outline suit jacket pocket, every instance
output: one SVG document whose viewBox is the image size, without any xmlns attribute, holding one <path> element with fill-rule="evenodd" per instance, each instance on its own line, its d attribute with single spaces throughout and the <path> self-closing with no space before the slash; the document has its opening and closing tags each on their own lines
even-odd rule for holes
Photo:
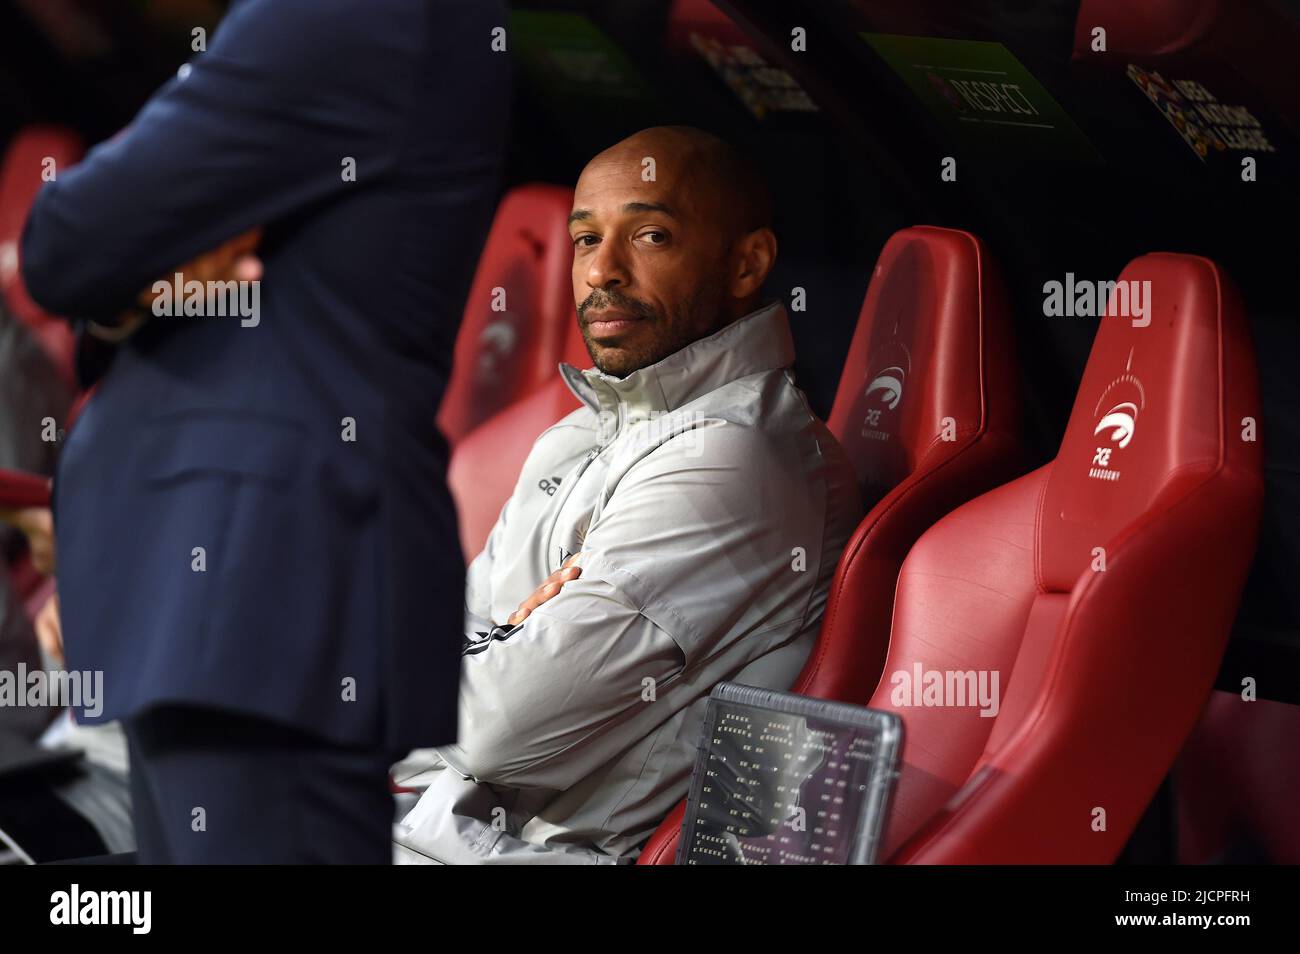
<svg viewBox="0 0 1300 954">
<path fill-rule="evenodd" d="M 144 427 L 148 479 L 155 485 L 205 475 L 230 475 L 256 478 L 278 484 L 291 484 L 301 469 L 305 431 L 293 422 L 248 412 L 216 411 L 175 414 L 152 419 Z"/>
</svg>

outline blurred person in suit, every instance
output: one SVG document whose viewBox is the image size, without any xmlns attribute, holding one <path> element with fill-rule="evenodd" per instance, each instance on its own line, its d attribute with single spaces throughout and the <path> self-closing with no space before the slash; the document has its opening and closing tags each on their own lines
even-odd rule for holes
<svg viewBox="0 0 1300 954">
<path fill-rule="evenodd" d="M 386 862 L 392 810 L 386 771 L 398 754 L 455 739 L 463 572 L 453 507 L 444 482 L 447 448 L 432 425 L 449 373 L 456 327 L 496 197 L 508 111 L 508 62 L 491 44 L 507 13 L 497 0 L 234 0 L 212 41 L 146 104 L 129 128 L 41 191 L 29 219 L 21 249 L 23 276 L 34 299 L 53 312 L 71 316 L 89 347 L 82 348 L 82 382 L 103 375 L 62 450 L 54 492 L 60 607 L 69 667 L 103 671 L 104 703 L 94 722 L 122 718 L 130 746 L 134 824 L 141 862 Z"/>
</svg>

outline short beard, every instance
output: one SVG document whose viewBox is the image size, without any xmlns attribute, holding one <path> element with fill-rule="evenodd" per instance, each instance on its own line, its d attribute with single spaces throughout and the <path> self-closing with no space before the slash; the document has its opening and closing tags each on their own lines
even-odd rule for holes
<svg viewBox="0 0 1300 954">
<path fill-rule="evenodd" d="M 658 324 L 660 333 L 636 352 L 624 351 L 616 365 L 602 359 L 600 347 L 588 335 L 585 322 L 580 325 L 589 355 L 598 370 L 613 377 L 623 378 L 640 369 L 660 361 L 696 341 L 714 334 L 728 323 L 723 311 L 723 287 L 721 282 L 702 284 L 679 306 L 664 315 L 646 303 L 622 295 L 615 290 L 596 289 L 577 309 L 580 320 L 589 309 L 596 307 L 613 307 Z"/>
</svg>

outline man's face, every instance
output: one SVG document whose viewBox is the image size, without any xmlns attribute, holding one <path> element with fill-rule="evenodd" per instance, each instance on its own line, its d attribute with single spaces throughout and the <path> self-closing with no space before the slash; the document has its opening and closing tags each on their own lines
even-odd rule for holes
<svg viewBox="0 0 1300 954">
<path fill-rule="evenodd" d="M 648 149 L 616 149 L 593 159 L 578 181 L 569 231 L 574 243 L 573 283 L 579 323 L 592 360 L 599 370 L 620 378 L 655 362 L 720 329 L 725 323 L 729 242 L 724 238 L 721 210 L 710 208 L 710 196 L 670 166 L 663 154 L 657 156 L 657 181 L 643 181 L 641 159 Z"/>
</svg>

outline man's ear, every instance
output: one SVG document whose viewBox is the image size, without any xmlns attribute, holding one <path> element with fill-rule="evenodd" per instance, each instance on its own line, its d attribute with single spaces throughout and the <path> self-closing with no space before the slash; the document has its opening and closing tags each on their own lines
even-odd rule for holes
<svg viewBox="0 0 1300 954">
<path fill-rule="evenodd" d="M 764 227 L 741 236 L 734 245 L 732 276 L 729 292 L 734 299 L 747 300 L 759 293 L 762 285 L 773 266 L 777 255 L 777 240 L 772 229 Z"/>
</svg>

